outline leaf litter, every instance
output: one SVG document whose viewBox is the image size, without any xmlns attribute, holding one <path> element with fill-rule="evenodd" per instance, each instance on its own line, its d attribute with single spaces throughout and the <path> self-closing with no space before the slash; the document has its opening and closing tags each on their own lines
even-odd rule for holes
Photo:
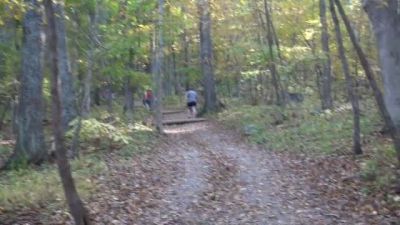
<svg viewBox="0 0 400 225">
<path fill-rule="evenodd" d="M 232 131 L 220 127 L 211 121 L 193 124 L 167 127 L 168 136 L 163 138 L 154 150 L 149 153 L 136 155 L 129 160 L 122 160 L 112 153 L 106 156 L 108 171 L 106 175 L 97 178 L 99 191 L 90 197 L 86 204 L 90 212 L 94 224 L 183 225 L 227 224 L 231 225 L 248 224 L 262 225 L 267 224 L 303 225 L 314 224 L 394 225 L 399 224 L 399 212 L 385 207 L 378 199 L 368 199 L 361 191 L 362 184 L 355 176 L 359 169 L 351 156 L 311 158 L 303 156 L 267 151 L 247 143 L 243 138 Z M 74 224 L 65 209 L 53 211 L 44 222 L 37 214 L 24 212 L 10 224 Z"/>
</svg>

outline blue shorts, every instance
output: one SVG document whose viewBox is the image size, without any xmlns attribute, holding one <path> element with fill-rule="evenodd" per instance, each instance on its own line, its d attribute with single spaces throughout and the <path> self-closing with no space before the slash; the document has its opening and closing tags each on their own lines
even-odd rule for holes
<svg viewBox="0 0 400 225">
<path fill-rule="evenodd" d="M 188 102 L 187 105 L 188 107 L 192 107 L 197 105 L 197 103 L 195 102 Z"/>
</svg>

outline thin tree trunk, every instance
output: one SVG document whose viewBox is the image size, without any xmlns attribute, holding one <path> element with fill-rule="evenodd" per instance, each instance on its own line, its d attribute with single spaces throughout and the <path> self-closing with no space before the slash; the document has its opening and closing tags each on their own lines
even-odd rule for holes
<svg viewBox="0 0 400 225">
<path fill-rule="evenodd" d="M 163 77 L 162 84 L 163 90 L 162 92 L 164 96 L 168 96 L 170 95 L 171 77 L 170 71 L 169 68 L 170 63 L 169 62 L 169 57 L 164 57 L 163 66 Z"/>
<path fill-rule="evenodd" d="M 332 81 L 331 64 L 329 44 L 329 38 L 327 21 L 326 14 L 326 0 L 320 0 L 320 12 L 321 34 L 321 38 L 322 48 L 324 53 L 323 72 L 321 79 L 321 94 L 322 108 L 323 110 L 327 109 L 331 109 L 333 106 L 332 94 L 331 85 Z"/>
<path fill-rule="evenodd" d="M 277 48 L 277 53 L 278 57 L 280 60 L 280 62 L 283 62 L 283 59 L 281 54 L 280 43 L 279 39 L 276 32 L 275 26 L 273 22 L 272 13 L 271 14 L 272 10 L 271 7 L 272 6 L 268 7 L 270 17 L 269 24 L 270 28 L 271 26 L 271 30 L 273 34 L 273 39 L 275 44 Z"/>
<path fill-rule="evenodd" d="M 107 111 L 109 115 L 108 119 L 111 121 L 113 117 L 113 100 L 114 98 L 113 93 L 112 82 L 112 78 L 109 74 L 107 77 L 106 92 L 107 107 Z M 104 63 L 103 66 L 104 67 L 105 67 Z"/>
<path fill-rule="evenodd" d="M 156 128 L 159 133 L 164 133 L 162 121 L 162 96 L 163 98 L 162 89 L 162 85 L 164 70 L 163 62 L 164 60 L 163 49 L 164 45 L 163 40 L 163 31 L 164 5 L 164 0 L 158 0 L 158 19 L 155 34 L 154 46 L 153 77 L 155 82 L 155 86 L 154 90 L 155 94 L 155 99 L 154 103 L 155 103 L 154 113 Z"/>
<path fill-rule="evenodd" d="M 96 34 L 97 18 L 97 7 L 95 4 L 95 8 L 94 11 L 90 13 L 89 18 L 90 23 L 89 26 L 89 34 L 90 40 L 89 47 L 87 55 L 88 55 L 88 59 L 87 74 L 84 80 L 84 90 L 83 103 L 82 116 L 85 118 L 89 117 L 91 110 L 91 94 L 93 74 L 94 64 L 94 55 Z"/>
<path fill-rule="evenodd" d="M 213 67 L 213 52 L 212 48 L 211 27 L 211 21 L 209 1 L 207 0 L 198 0 L 197 2 L 200 18 L 200 45 L 201 65 L 203 77 L 204 92 L 205 96 L 205 101 L 204 112 L 212 112 L 217 110 L 217 100 L 215 88 L 215 81 Z"/>
<path fill-rule="evenodd" d="M 133 94 L 131 82 L 131 79 L 128 75 L 126 78 L 125 76 L 124 93 L 125 91 L 124 104 L 124 113 L 125 113 L 127 117 L 129 122 L 133 122 Z"/>
<path fill-rule="evenodd" d="M 131 123 L 133 122 L 133 95 L 130 75 L 126 75 L 124 78 L 124 100 L 123 111 L 127 118 L 130 124 Z M 119 8 L 120 20 L 124 22 L 124 23 L 128 23 L 125 21 L 127 17 L 128 0 L 121 0 L 119 3 Z M 129 50 L 128 65 L 126 69 L 129 71 L 134 69 L 135 54 L 133 48 L 129 48 Z M 126 35 L 126 30 L 124 30 L 122 34 Z"/>
<path fill-rule="evenodd" d="M 125 80 L 124 89 L 124 112 L 126 115 L 129 122 L 133 122 L 134 101 L 134 95 L 131 81 L 131 77 L 132 76 L 128 75 L 123 79 Z M 135 54 L 133 48 L 129 48 L 129 57 L 128 66 L 127 70 L 131 70 L 138 69 L 135 65 Z"/>
<path fill-rule="evenodd" d="M 176 53 L 175 47 L 173 46 L 171 47 L 172 57 L 172 74 L 173 72 L 174 93 L 175 95 L 179 95 L 180 89 L 180 81 L 179 76 L 177 70 Z"/>
<path fill-rule="evenodd" d="M 398 129 L 395 126 L 385 105 L 383 96 L 374 77 L 374 74 L 365 54 L 360 45 L 352 28 L 348 18 L 344 11 L 344 10 L 339 1 L 334 0 L 343 21 L 349 34 L 350 38 L 359 58 L 368 80 L 371 87 L 381 115 L 384 120 L 386 126 L 387 126 L 395 147 L 399 161 L 400 161 L 400 137 Z"/>
<path fill-rule="evenodd" d="M 75 94 L 74 85 L 68 53 L 67 48 L 66 30 L 65 26 L 64 17 L 64 7 L 62 2 L 58 2 L 54 5 L 54 9 L 56 14 L 55 20 L 57 32 L 59 34 L 59 38 L 57 44 L 57 48 L 61 50 L 58 53 L 58 64 L 59 76 L 61 83 L 62 93 L 61 97 L 62 107 L 62 125 L 64 130 L 66 131 L 70 122 L 77 116 L 76 101 Z"/>
<path fill-rule="evenodd" d="M 276 68 L 276 64 L 275 57 L 273 49 L 274 44 L 272 31 L 271 24 L 271 19 L 270 17 L 268 4 L 267 0 L 264 0 L 265 14 L 267 21 L 267 35 L 269 50 L 269 57 L 270 55 L 269 63 L 269 67 L 271 72 L 272 78 L 272 82 L 273 84 L 276 97 L 276 101 L 277 105 L 283 105 L 284 101 L 281 90 L 280 80 L 278 72 Z"/>
<path fill-rule="evenodd" d="M 345 49 L 343 43 L 342 34 L 340 28 L 339 20 L 338 20 L 333 0 L 329 0 L 332 19 L 334 23 L 339 56 L 342 64 L 343 71 L 345 76 L 348 95 L 351 102 L 353 113 L 353 150 L 356 155 L 362 154 L 361 144 L 360 129 L 360 115 L 359 100 L 357 95 L 354 89 L 354 82 L 352 77 L 351 77 L 348 60 L 345 54 Z"/>
<path fill-rule="evenodd" d="M 189 68 L 190 64 L 189 53 L 189 45 L 190 41 L 188 40 L 189 38 L 187 34 L 187 30 L 185 28 L 184 30 L 183 38 L 184 40 L 184 47 L 183 45 L 184 53 L 184 59 L 185 77 L 186 77 L 185 84 L 184 84 L 186 89 L 189 88 L 188 76 L 188 72 L 187 72 Z"/>
<path fill-rule="evenodd" d="M 279 38 L 276 32 L 275 26 L 273 20 L 272 8 L 271 3 L 268 8 L 269 10 L 268 14 L 270 19 L 269 19 L 268 23 L 269 22 L 270 29 L 272 33 L 273 43 L 275 44 L 279 61 L 281 64 L 284 63 L 283 58 L 281 53 L 280 44 Z M 278 83 L 280 87 L 281 99 L 282 97 L 283 104 L 286 104 L 287 101 L 285 93 L 287 88 L 288 84 L 285 84 L 285 81 L 282 82 L 281 83 L 279 73 L 278 76 Z"/>
<path fill-rule="evenodd" d="M 74 181 L 72 177 L 70 166 L 67 158 L 65 145 L 64 144 L 64 131 L 62 125 L 62 106 L 60 101 L 62 96 L 60 92 L 63 90 L 59 85 L 59 72 L 58 63 L 60 54 L 59 53 L 58 43 L 60 33 L 56 26 L 55 17 L 56 17 L 54 7 L 52 0 L 45 0 L 45 5 L 48 23 L 49 23 L 49 33 L 48 35 L 51 60 L 52 84 L 51 90 L 52 96 L 52 101 L 53 119 L 52 124 L 54 132 L 56 148 L 56 154 L 58 169 L 62 182 L 66 198 L 72 215 L 76 224 L 79 225 L 86 225 L 90 223 L 87 213 L 75 187 Z"/>
<path fill-rule="evenodd" d="M 186 89 L 189 88 L 188 75 L 188 70 L 190 61 L 189 58 L 189 47 L 190 42 L 187 29 L 185 25 L 184 26 L 182 35 L 183 53 L 183 67 L 185 70 L 184 76 L 182 77 L 185 77 L 185 81 L 184 79 L 185 84 L 184 85 Z M 183 5 L 181 8 L 183 14 L 187 13 L 186 7 Z"/>
<path fill-rule="evenodd" d="M 23 28 L 22 65 L 22 71 L 20 81 L 20 91 L 16 119 L 17 132 L 16 143 L 13 155 L 6 164 L 7 169 L 11 167 L 16 163 L 24 162 L 38 164 L 47 159 L 47 153 L 44 142 L 43 121 L 44 112 L 43 107 L 43 101 L 42 88 L 43 78 L 42 74 L 43 68 L 43 46 L 41 34 L 42 34 L 42 11 L 40 5 L 40 1 L 36 0 L 25 0 L 24 3 L 28 6 L 24 17 Z"/>
</svg>

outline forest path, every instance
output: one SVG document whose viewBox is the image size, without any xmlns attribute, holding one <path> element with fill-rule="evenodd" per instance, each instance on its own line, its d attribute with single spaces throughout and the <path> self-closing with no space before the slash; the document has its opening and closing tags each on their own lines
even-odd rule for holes
<svg viewBox="0 0 400 225">
<path fill-rule="evenodd" d="M 163 224 L 175 225 L 186 224 L 211 225 L 222 224 L 235 225 L 244 224 L 265 225 L 336 224 L 368 224 L 363 217 L 343 210 L 337 203 L 342 200 L 338 194 L 338 202 L 331 202 L 322 198 L 317 191 L 312 189 L 307 180 L 290 166 L 294 161 L 282 155 L 269 151 L 261 150 L 247 143 L 238 135 L 234 132 L 220 127 L 213 121 L 197 123 L 192 123 L 176 126 L 167 126 L 165 130 L 167 134 L 153 153 L 139 156 L 123 165 L 110 164 L 110 176 L 104 184 L 103 192 L 98 194 L 89 205 L 97 224 Z"/>
</svg>

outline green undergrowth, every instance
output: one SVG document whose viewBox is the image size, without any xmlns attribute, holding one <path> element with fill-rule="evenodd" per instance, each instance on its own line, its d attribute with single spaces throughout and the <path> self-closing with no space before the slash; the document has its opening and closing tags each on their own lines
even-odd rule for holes
<svg viewBox="0 0 400 225">
<path fill-rule="evenodd" d="M 165 108 L 177 108 L 182 107 L 182 106 L 184 102 L 184 98 L 183 96 L 175 95 L 171 95 L 173 96 L 168 96 L 163 99 L 163 104 Z"/>
<path fill-rule="evenodd" d="M 228 109 L 218 115 L 220 121 L 232 128 L 239 130 L 249 138 L 252 142 L 266 146 L 270 149 L 277 151 L 291 151 L 304 153 L 321 154 L 333 154 L 347 152 L 351 152 L 352 134 L 352 115 L 350 106 L 345 104 L 331 111 L 320 111 L 306 105 L 288 106 L 284 108 L 271 105 L 256 106 L 242 105 L 234 104 L 238 107 Z M 378 113 L 374 108 L 371 102 L 362 102 L 363 113 L 361 117 L 361 127 L 363 135 L 363 139 L 367 139 L 370 134 L 380 129 L 381 123 Z"/>
<path fill-rule="evenodd" d="M 2 155 L 6 156 L 11 155 L 12 151 L 12 147 L 8 145 L 0 145 L 0 156 L 4 156 Z"/>
<path fill-rule="evenodd" d="M 154 144 L 155 135 L 152 129 L 141 124 L 148 113 L 145 109 L 137 109 L 133 117 L 133 121 L 129 123 L 122 114 L 115 113 L 111 119 L 105 111 L 98 109 L 93 113 L 95 117 L 82 121 L 79 150 L 81 158 L 71 161 L 74 179 L 76 183 L 78 191 L 84 200 L 90 199 L 91 193 L 96 192 L 98 187 L 96 184 L 99 178 L 107 175 L 108 171 L 106 163 L 106 158 L 113 157 L 112 161 L 116 163 L 125 162 L 130 159 L 136 154 L 140 154 L 151 150 Z M 48 163 L 38 167 L 22 166 L 15 170 L 5 171 L 0 174 L 0 212 L 7 212 L 11 213 L 25 209 L 33 209 L 48 208 L 54 206 L 53 208 L 60 208 L 62 204 L 66 207 L 64 195 L 55 163 Z M 73 121 L 71 131 L 67 133 L 66 137 L 68 147 L 71 144 L 78 121 Z"/>
<path fill-rule="evenodd" d="M 362 190 L 367 193 L 377 192 L 381 191 L 385 191 L 389 188 L 396 188 L 387 186 L 392 184 L 395 185 L 396 181 L 396 174 L 392 171 L 395 171 L 397 166 L 396 156 L 396 152 L 392 144 L 387 140 L 377 139 L 367 145 L 369 153 L 369 157 L 361 162 L 361 178 L 370 185 L 368 185 Z M 400 209 L 400 199 L 398 199 L 396 203 Z"/>
<path fill-rule="evenodd" d="M 25 208 L 44 208 L 50 203 L 57 203 L 64 204 L 65 200 L 59 176 L 55 165 L 44 165 L 39 168 L 28 167 L 23 169 L 8 171 L 0 177 L 0 205 L 2 211 L 9 211 L 22 210 Z M 85 199 L 96 189 L 96 184 L 93 178 L 94 175 L 98 175 L 105 172 L 106 167 L 104 162 L 95 157 L 91 156 L 92 157 L 83 157 L 78 160 L 74 160 L 71 164 L 77 188 L 81 196 Z"/>
<path fill-rule="evenodd" d="M 347 155 L 352 154 L 352 137 L 353 119 L 350 105 L 346 104 L 337 107 L 331 111 L 316 110 L 314 104 L 310 101 L 303 104 L 289 106 L 285 108 L 269 105 L 256 106 L 244 105 L 237 102 L 229 103 L 230 106 L 234 105 L 218 115 L 218 119 L 227 126 L 238 131 L 248 137 L 249 141 L 263 146 L 273 151 L 289 152 L 311 156 L 322 155 Z M 373 101 L 363 99 L 360 103 L 361 113 L 362 147 L 364 151 L 364 156 L 358 159 L 360 167 L 360 176 L 365 183 L 363 192 L 370 194 L 384 193 L 385 200 L 400 209 L 400 197 L 392 195 L 396 181 L 396 169 L 398 165 L 395 151 L 392 146 L 390 138 L 380 134 L 383 124 Z"/>
</svg>

